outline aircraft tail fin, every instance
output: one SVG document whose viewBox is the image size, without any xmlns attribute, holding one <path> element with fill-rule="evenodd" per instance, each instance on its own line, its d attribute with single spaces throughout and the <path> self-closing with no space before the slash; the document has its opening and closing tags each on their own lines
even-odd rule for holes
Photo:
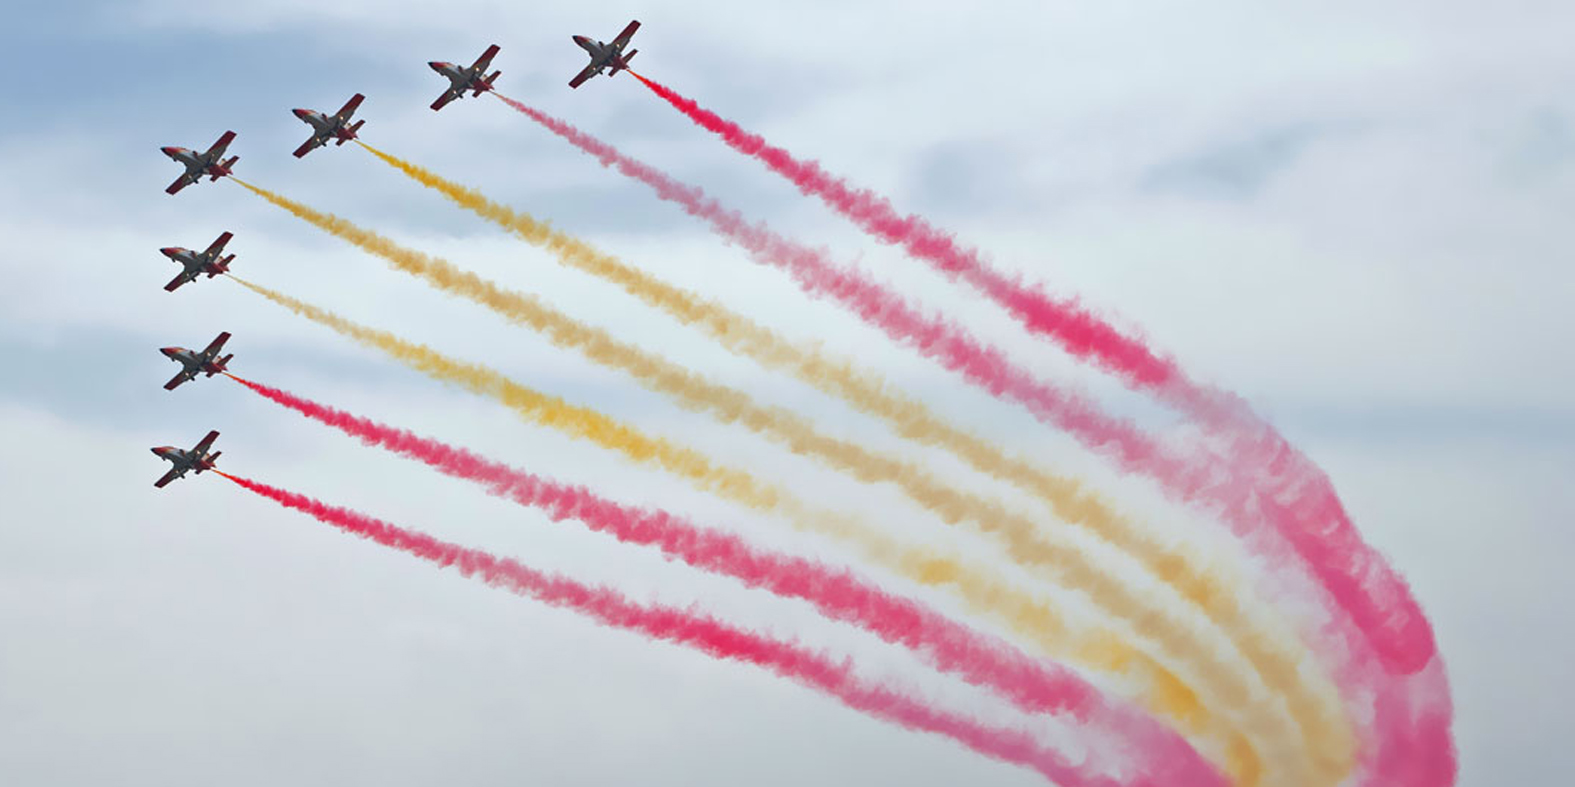
<svg viewBox="0 0 1575 787">
<path fill-rule="evenodd" d="M 475 89 L 473 93 L 473 97 L 479 97 L 482 92 L 492 90 L 494 82 L 501 74 L 501 70 L 497 70 L 480 82 Z"/>
<path fill-rule="evenodd" d="M 210 175 L 210 181 L 217 181 L 218 178 L 225 175 L 229 175 L 233 166 L 238 160 L 239 156 L 234 156 L 221 162 L 218 166 L 219 171 Z"/>
<path fill-rule="evenodd" d="M 631 50 L 621 58 L 621 69 L 629 69 L 629 61 L 636 55 L 638 50 Z"/>
<path fill-rule="evenodd" d="M 345 129 L 345 134 L 340 135 L 339 139 L 333 145 L 342 145 L 356 138 L 356 132 L 361 131 L 361 126 L 365 126 L 368 122 L 363 120 L 357 120 Z"/>
<path fill-rule="evenodd" d="M 232 354 L 228 354 L 218 359 L 214 362 L 215 370 L 208 373 L 209 378 L 218 372 L 223 372 L 227 367 L 228 362 L 233 358 L 233 352 Z"/>
<path fill-rule="evenodd" d="M 222 451 L 217 451 L 207 456 L 207 467 L 204 469 L 210 469 L 222 453 Z M 199 474 L 202 470 L 198 470 Z"/>
</svg>

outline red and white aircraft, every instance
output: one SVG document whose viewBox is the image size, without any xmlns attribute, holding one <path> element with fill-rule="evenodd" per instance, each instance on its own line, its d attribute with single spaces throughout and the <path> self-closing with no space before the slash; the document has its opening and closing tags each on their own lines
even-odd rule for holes
<svg viewBox="0 0 1575 787">
<path fill-rule="evenodd" d="M 591 62 L 568 83 L 571 88 L 576 88 L 590 78 L 603 72 L 610 67 L 609 77 L 614 76 L 620 71 L 629 68 L 628 61 L 636 54 L 637 50 L 630 50 L 627 54 L 623 54 L 623 49 L 640 26 L 639 21 L 631 21 L 627 27 L 609 44 L 578 35 L 572 36 L 573 41 L 587 52 L 591 58 Z"/>
<path fill-rule="evenodd" d="M 235 258 L 234 254 L 220 257 L 224 247 L 233 236 L 231 232 L 226 231 L 219 236 L 207 249 L 200 253 L 181 247 L 165 247 L 160 249 L 161 253 L 183 266 L 184 270 L 168 283 L 163 289 L 172 292 L 185 283 L 195 280 L 199 275 L 206 273 L 209 278 L 228 271 L 230 262 Z"/>
<path fill-rule="evenodd" d="M 186 148 L 170 146 L 162 147 L 161 151 L 167 156 L 185 166 L 187 171 L 167 188 L 166 192 L 173 195 L 186 186 L 196 182 L 206 175 L 214 182 L 220 177 L 229 175 L 239 156 L 221 160 L 227 148 L 236 135 L 234 131 L 227 131 L 206 151 L 201 154 Z"/>
<path fill-rule="evenodd" d="M 200 352 L 177 346 L 160 348 L 160 352 L 169 358 L 182 364 L 184 369 L 164 385 L 164 390 L 172 390 L 187 381 L 193 380 L 199 373 L 204 373 L 210 378 L 216 374 L 225 372 L 229 361 L 233 358 L 233 354 L 218 356 L 224 344 L 232 335 L 227 332 L 221 332 L 205 349 Z"/>
<path fill-rule="evenodd" d="M 345 142 L 355 139 L 357 130 L 365 123 L 364 119 L 353 124 L 347 122 L 364 99 L 362 94 L 356 93 L 335 115 L 325 115 L 314 110 L 297 108 L 292 111 L 295 116 L 313 127 L 313 135 L 292 154 L 299 159 L 315 148 L 325 146 L 331 137 L 336 139 L 336 145 L 342 146 Z"/>
<path fill-rule="evenodd" d="M 472 97 L 478 97 L 484 92 L 492 90 L 494 82 L 500 75 L 502 71 L 496 71 L 483 79 L 483 75 L 500 49 L 496 44 L 488 47 L 472 66 L 463 69 L 452 63 L 441 61 L 430 61 L 428 66 L 451 81 L 450 87 L 430 106 L 434 110 L 439 110 L 448 103 L 457 98 L 463 98 L 466 91 L 472 91 Z"/>
<path fill-rule="evenodd" d="M 189 471 L 199 474 L 214 467 L 217 459 L 223 452 L 214 452 L 210 455 L 208 451 L 219 435 L 219 431 L 211 431 L 189 451 L 169 446 L 162 446 L 149 449 L 157 456 L 172 463 L 173 467 L 153 484 L 156 488 L 162 488 L 172 481 L 184 477 Z"/>
</svg>

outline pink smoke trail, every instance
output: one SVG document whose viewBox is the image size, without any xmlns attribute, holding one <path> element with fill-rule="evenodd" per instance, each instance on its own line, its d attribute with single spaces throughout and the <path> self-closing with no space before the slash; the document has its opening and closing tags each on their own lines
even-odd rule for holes
<svg viewBox="0 0 1575 787">
<path fill-rule="evenodd" d="M 1115 787 L 1114 779 L 1085 774 L 1057 754 L 1041 748 L 1024 732 L 993 727 L 931 706 L 892 687 L 859 678 L 848 661 L 839 662 L 796 643 L 737 628 L 704 614 L 669 606 L 636 604 L 610 588 L 586 585 L 559 575 L 536 571 L 516 561 L 444 541 L 349 510 L 251 480 L 215 471 L 246 489 L 351 534 L 412 555 L 442 567 L 454 567 L 463 575 L 558 608 L 575 611 L 600 623 L 694 649 L 712 657 L 752 664 L 830 695 L 851 708 L 909 729 L 947 736 L 985 756 L 1035 770 L 1055 784 Z M 1143 786 L 1161 787 L 1165 781 L 1141 780 Z"/>
<path fill-rule="evenodd" d="M 1379 743 L 1368 754 L 1370 766 L 1394 777 L 1387 784 L 1439 785 L 1452 783 L 1455 763 L 1449 728 L 1452 713 L 1447 678 L 1432 651 L 1430 627 L 1407 591 L 1389 588 L 1389 579 L 1399 579 L 1359 537 L 1324 478 L 1312 482 L 1328 490 L 1322 499 L 1305 489 L 1288 493 L 1262 479 L 1309 478 L 1293 466 L 1304 462 L 1313 474 L 1321 473 L 1276 434 L 1261 435 L 1259 445 L 1235 445 L 1238 479 L 1222 479 L 1206 456 L 1179 456 L 1127 421 L 1106 416 L 1094 404 L 1039 380 L 952 321 L 922 313 L 896 293 L 853 270 L 833 266 L 824 251 L 794 243 L 724 207 L 695 186 L 682 183 L 561 120 L 500 94 L 500 99 L 611 168 L 644 183 L 746 250 L 758 261 L 786 270 L 810 295 L 833 298 L 899 343 L 909 345 L 996 396 L 1008 398 L 1114 460 L 1123 470 L 1154 477 L 1173 498 L 1210 509 L 1221 516 L 1240 537 L 1256 536 L 1264 520 L 1273 524 L 1348 618 L 1335 629 L 1350 644 L 1349 665 L 1340 684 L 1347 697 L 1372 696 L 1377 708 L 1371 731 Z M 1410 635 L 1388 636 L 1385 621 L 1420 620 L 1426 646 L 1418 650 L 1405 645 Z M 1430 665 L 1421 671 L 1394 670 L 1415 657 Z M 1346 525 L 1326 528 L 1308 524 L 1321 516 Z M 1280 564 L 1293 558 L 1271 549 L 1267 557 Z M 1398 781 L 1401 773 L 1427 775 L 1424 781 Z M 1397 762 L 1412 762 L 1410 770 L 1397 769 Z M 1262 473 L 1245 466 L 1262 462 Z"/>
<path fill-rule="evenodd" d="M 1434 655 L 1436 645 L 1431 626 L 1405 581 L 1360 537 L 1326 475 L 1235 395 L 1190 381 L 1173 360 L 1159 356 L 1137 338 L 1126 335 L 1074 302 L 1054 299 L 1038 285 L 1029 285 L 989 267 L 977 249 L 961 247 L 954 237 L 915 215 L 901 216 L 886 198 L 826 173 L 816 162 L 800 160 L 666 87 L 631 71 L 650 90 L 739 152 L 755 158 L 796 185 L 804 194 L 815 196 L 878 239 L 900 246 L 948 275 L 968 282 L 1005 308 L 1034 333 L 1051 338 L 1070 353 L 1117 375 L 1131 388 L 1147 391 L 1227 438 L 1232 445 L 1223 454 L 1241 479 L 1250 480 L 1256 492 L 1282 501 L 1281 516 L 1269 521 L 1297 552 L 1391 670 L 1404 675 L 1422 669 Z M 1214 500 L 1228 512 L 1238 511 L 1250 492 L 1237 491 L 1227 499 Z M 1230 517 L 1238 533 L 1257 524 Z"/>
<path fill-rule="evenodd" d="M 993 691 L 1029 713 L 1068 712 L 1097 729 L 1118 732 L 1136 763 L 1132 770 L 1188 784 L 1224 784 L 1223 779 L 1179 734 L 1133 708 L 1111 702 L 1070 671 L 1035 660 L 1005 641 L 976 632 L 919 603 L 882 590 L 852 574 L 809 559 L 777 554 L 753 547 L 736 535 L 704 529 L 670 513 L 626 507 L 582 488 L 550 481 L 460 448 L 326 406 L 288 392 L 225 373 L 260 396 L 372 445 L 422 462 L 446 474 L 481 484 L 492 494 L 542 511 L 555 521 L 576 520 L 627 543 L 651 546 L 696 568 L 734 577 L 747 585 L 812 603 L 825 617 L 859 626 L 889 643 L 907 647 L 936 668 Z"/>
</svg>

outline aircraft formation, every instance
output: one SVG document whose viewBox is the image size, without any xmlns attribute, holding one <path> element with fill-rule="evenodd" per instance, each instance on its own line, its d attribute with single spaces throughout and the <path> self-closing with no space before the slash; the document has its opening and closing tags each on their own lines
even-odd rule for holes
<svg viewBox="0 0 1575 787">
<path fill-rule="evenodd" d="M 165 189 L 171 196 L 206 177 L 212 182 L 231 175 L 239 156 L 224 157 L 237 134 L 229 129 L 206 150 L 200 153 L 185 147 L 165 146 L 160 149 L 166 156 L 185 167 L 185 171 Z M 291 112 L 311 128 L 311 136 L 292 153 L 298 159 L 332 141 L 337 147 L 355 139 L 365 120 L 350 121 L 366 97 L 358 92 L 332 115 L 299 107 Z M 435 111 L 469 93 L 473 98 L 493 90 L 501 71 L 486 73 L 501 47 L 491 44 L 468 68 L 444 61 L 430 61 L 427 66 L 450 81 L 450 85 L 430 106 Z M 224 249 L 234 235 L 226 230 L 200 253 L 183 247 L 163 247 L 160 252 L 183 268 L 163 289 L 171 292 L 205 274 L 209 279 L 227 272 L 235 254 L 224 255 Z M 627 68 L 636 51 L 622 52 L 641 24 L 633 20 L 608 44 L 577 34 L 571 39 L 589 54 L 591 62 L 568 83 L 573 89 L 592 77 L 610 70 L 609 77 Z M 164 347 L 159 352 L 183 365 L 183 370 L 163 387 L 170 391 L 201 374 L 211 377 L 224 372 L 233 354 L 217 357 L 230 334 L 224 331 L 200 353 L 181 347 Z M 172 462 L 174 467 L 154 483 L 159 489 L 192 471 L 198 474 L 213 468 L 218 452 L 208 455 L 208 449 L 219 434 L 213 430 L 190 451 L 164 446 L 151 449 L 159 458 Z"/>
<path fill-rule="evenodd" d="M 202 349 L 160 348 L 180 369 L 164 389 L 219 374 L 300 415 L 525 505 L 783 597 L 810 601 L 826 618 L 855 625 L 1030 714 L 1058 713 L 1094 731 L 1083 752 L 1109 749 L 1114 770 L 1042 746 L 1029 732 L 934 705 L 919 692 L 864 679 L 793 640 L 735 628 L 694 609 L 641 605 L 609 588 L 589 586 L 219 470 L 213 430 L 191 448 L 152 448 L 170 467 L 154 486 L 208 471 L 334 527 L 604 623 L 768 669 L 902 727 L 947 736 L 985 756 L 1037 770 L 1062 787 L 1173 784 L 1201 787 L 1350 784 L 1443 787 L 1454 779 L 1449 688 L 1430 623 L 1403 580 L 1361 537 L 1326 474 L 1238 396 L 1191 377 L 1171 357 L 1078 302 L 991 265 L 985 251 L 786 150 L 630 68 L 635 21 L 608 42 L 573 35 L 589 60 L 567 86 L 624 71 L 695 124 L 880 240 L 1002 309 L 1021 329 L 1184 418 L 1196 439 L 1174 438 L 1117 415 L 994 345 L 962 321 L 920 306 L 875 277 L 781 233 L 569 123 L 498 92 L 495 43 L 467 66 L 439 60 L 427 65 L 447 83 L 430 108 L 487 93 L 625 178 L 643 183 L 759 264 L 780 269 L 811 299 L 836 304 L 898 345 L 907 347 L 1164 495 L 1164 502 L 1218 520 L 1272 579 L 1293 572 L 1313 596 L 1257 576 L 1231 554 L 1172 539 L 1171 522 L 1138 522 L 1095 487 L 968 431 L 859 362 L 830 355 L 597 249 L 593 244 L 361 140 L 360 92 L 333 113 L 293 109 L 311 131 L 292 156 L 351 141 L 423 186 L 544 250 L 560 264 L 601 278 L 765 368 L 794 377 L 896 431 L 1038 500 L 1045 510 L 1030 515 L 962 486 L 912 457 L 852 442 L 789 409 L 762 405 L 752 395 L 559 311 L 554 305 L 234 176 L 233 130 L 204 151 L 162 147 L 184 170 L 166 192 L 226 177 L 263 199 L 453 296 L 467 299 L 685 406 L 761 436 L 861 483 L 885 485 L 938 520 L 992 544 L 994 559 L 916 545 L 735 464 L 507 377 L 231 274 L 228 230 L 201 251 L 172 246 L 159 250 L 181 269 L 165 290 L 221 274 L 296 314 L 432 377 L 493 400 L 530 422 L 563 432 L 832 543 L 890 576 L 952 597 L 960 613 L 941 610 L 835 565 L 780 552 L 690 523 L 682 514 L 634 507 L 233 374 L 224 331 Z M 1080 593 L 1089 611 L 1073 626 L 1015 575 Z M 1016 639 L 1008 641 L 963 622 L 976 615 Z M 1113 690 L 1084 681 L 1083 674 L 1103 674 Z"/>
</svg>

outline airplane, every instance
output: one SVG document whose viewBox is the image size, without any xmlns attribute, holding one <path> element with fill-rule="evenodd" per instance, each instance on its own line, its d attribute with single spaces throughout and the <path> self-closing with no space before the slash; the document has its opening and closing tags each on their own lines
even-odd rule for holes
<svg viewBox="0 0 1575 787">
<path fill-rule="evenodd" d="M 452 63 L 441 61 L 432 61 L 428 64 L 433 70 L 449 79 L 452 85 L 430 106 L 434 110 L 439 110 L 448 103 L 457 98 L 463 98 L 466 91 L 470 90 L 475 97 L 493 89 L 493 84 L 502 71 L 496 71 L 483 79 L 483 75 L 494 57 L 501 49 L 495 44 L 488 47 L 472 66 L 463 69 Z"/>
<path fill-rule="evenodd" d="M 186 167 L 186 172 L 166 189 L 167 193 L 173 195 L 186 186 L 199 181 L 205 174 L 215 181 L 220 177 L 229 175 L 239 156 L 232 157 L 227 160 L 221 160 L 227 147 L 236 135 L 234 131 L 226 131 L 207 151 L 200 154 L 186 148 L 170 146 L 162 147 L 161 151 L 167 156 Z"/>
<path fill-rule="evenodd" d="M 172 481 L 183 477 L 189 472 L 194 472 L 199 475 L 206 470 L 213 469 L 216 461 L 222 452 L 214 452 L 210 455 L 208 451 L 219 435 L 219 431 L 211 431 L 189 451 L 169 446 L 154 447 L 150 450 L 157 456 L 172 463 L 173 467 L 154 483 L 155 488 L 162 488 Z"/>
<path fill-rule="evenodd" d="M 362 94 L 356 93 L 336 114 L 329 116 L 313 110 L 297 108 L 292 111 L 295 116 L 313 127 L 313 135 L 292 154 L 299 159 L 315 148 L 325 146 L 330 138 L 336 138 L 336 145 L 342 146 L 345 142 L 355 139 L 357 130 L 365 123 L 364 119 L 353 124 L 347 123 L 364 98 Z"/>
<path fill-rule="evenodd" d="M 205 373 L 208 378 L 226 371 L 227 364 L 233 357 L 233 353 L 219 358 L 218 354 L 232 334 L 222 331 L 205 349 L 200 352 L 177 346 L 160 348 L 160 352 L 169 358 L 182 364 L 183 370 L 163 386 L 165 390 L 172 390 L 187 381 L 193 380 L 199 373 Z"/>
<path fill-rule="evenodd" d="M 576 88 L 591 77 L 604 72 L 606 68 L 611 67 L 610 77 L 629 67 L 628 62 L 636 54 L 637 50 L 631 50 L 625 55 L 622 51 L 641 24 L 637 21 L 631 21 L 627 27 L 609 44 L 578 35 L 573 36 L 573 41 L 591 55 L 591 62 L 568 83 L 571 88 Z"/>
<path fill-rule="evenodd" d="M 161 253 L 183 266 L 184 270 L 168 283 L 163 289 L 172 292 L 185 283 L 195 280 L 199 275 L 206 273 L 209 278 L 228 271 L 230 262 L 235 258 L 234 253 L 220 258 L 223 248 L 232 237 L 232 233 L 227 231 L 219 236 L 207 249 L 200 253 L 181 247 L 165 247 L 160 249 Z"/>
</svg>

